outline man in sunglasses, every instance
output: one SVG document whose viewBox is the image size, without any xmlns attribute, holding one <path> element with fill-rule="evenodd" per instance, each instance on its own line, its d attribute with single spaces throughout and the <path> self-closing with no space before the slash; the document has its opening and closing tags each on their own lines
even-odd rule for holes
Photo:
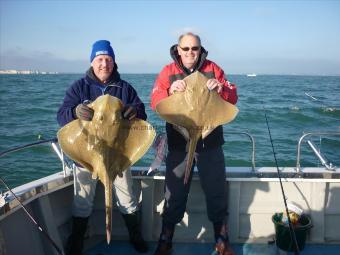
<svg viewBox="0 0 340 255">
<path fill-rule="evenodd" d="M 187 33 L 179 37 L 178 44 L 174 45 L 170 48 L 170 52 L 173 62 L 165 66 L 156 79 L 153 90 L 151 94 L 151 108 L 155 110 L 156 105 L 163 99 L 171 95 L 176 91 L 181 92 L 186 90 L 186 84 L 184 78 L 197 70 L 202 73 L 209 79 L 206 85 L 209 90 L 216 90 L 223 99 L 235 105 L 238 99 L 235 85 L 230 83 L 225 79 L 223 70 L 216 64 L 206 58 L 208 53 L 201 45 L 201 41 L 199 36 L 192 33 Z M 222 146 L 224 142 L 222 126 L 219 126 L 208 136 L 203 140 L 199 139 L 196 149 L 195 163 L 199 171 L 200 180 L 205 194 L 207 207 L 208 217 L 213 224 L 215 241 L 216 241 L 215 249 L 218 254 L 225 255 L 234 255 L 229 243 L 226 221 L 227 209 L 227 196 L 225 186 L 225 167 L 224 156 Z M 172 240 L 175 229 L 175 225 L 181 221 L 184 215 L 190 186 L 190 178 L 188 183 L 184 185 L 184 167 L 180 170 L 178 166 L 183 162 L 186 156 L 186 140 L 170 123 L 166 123 L 166 127 L 168 142 L 168 154 L 166 160 L 165 200 L 162 217 L 162 229 L 157 247 L 154 255 L 169 255 L 172 251 Z M 182 174 L 178 173 L 182 170 Z"/>
<path fill-rule="evenodd" d="M 144 120 L 148 117 L 145 112 L 145 107 L 134 88 L 127 82 L 121 79 L 115 59 L 115 55 L 109 41 L 105 40 L 99 40 L 93 44 L 90 58 L 91 66 L 86 73 L 85 77 L 75 81 L 67 91 L 63 103 L 59 109 L 57 115 L 57 119 L 60 125 L 63 126 L 76 119 L 80 119 L 86 121 L 91 121 L 94 115 L 94 110 L 86 105 L 94 100 L 99 96 L 108 94 L 121 99 L 125 106 L 124 107 L 122 113 L 123 118 L 131 120 L 136 117 Z M 81 255 L 83 248 L 83 241 L 86 230 L 89 217 L 92 212 L 94 202 L 97 180 L 92 178 L 92 172 L 79 165 L 74 169 L 74 196 L 72 212 L 72 232 L 67 242 L 66 249 L 66 255 Z M 118 176 L 113 183 L 113 193 L 116 199 L 117 206 L 122 215 L 128 230 L 131 243 L 138 252 L 145 253 L 148 251 L 148 247 L 141 234 L 138 201 L 133 192 L 131 173 L 129 169 L 123 172 L 122 176 Z"/>
</svg>

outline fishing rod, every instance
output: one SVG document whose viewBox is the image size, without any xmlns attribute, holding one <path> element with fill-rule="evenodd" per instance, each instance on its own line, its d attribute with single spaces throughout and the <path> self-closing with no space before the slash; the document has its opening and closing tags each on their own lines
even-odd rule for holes
<svg viewBox="0 0 340 255">
<path fill-rule="evenodd" d="M 64 254 L 62 251 L 48 234 L 34 218 L 29 212 L 12 190 L 0 176 L 0 180 L 2 183 L 6 188 L 14 197 L 18 202 L 26 214 L 37 227 L 40 232 L 46 237 L 59 254 L 64 255 Z"/>
<path fill-rule="evenodd" d="M 13 191 L 7 184 L 4 180 L 4 179 L 0 177 L 0 181 L 5 187 L 13 196 L 17 201 L 26 214 L 30 219 L 36 226 L 38 229 L 51 244 L 60 255 L 64 255 L 64 254 L 63 250 L 58 247 L 58 246 L 49 235 L 46 230 L 44 230 L 41 226 L 28 211 L 27 209 L 19 199 Z M 49 139 L 36 142 L 20 146 L 4 151 L 0 153 L 0 157 L 1 157 L 9 153 L 40 144 L 49 142 L 53 143 L 57 142 L 57 138 L 52 138 L 54 139 Z"/>
<path fill-rule="evenodd" d="M 278 176 L 280 184 L 282 196 L 284 201 L 285 209 L 287 216 L 291 241 L 293 241 L 295 245 L 295 248 L 294 253 L 298 255 L 300 251 L 299 248 L 296 237 L 295 232 L 292 225 L 290 218 L 288 209 L 286 196 L 284 191 L 282 182 L 281 177 L 280 171 L 279 169 L 273 142 L 270 129 L 266 111 L 266 108 L 264 107 L 264 103 L 262 103 L 264 111 L 265 118 L 271 144 L 273 154 L 277 171 Z"/>
</svg>

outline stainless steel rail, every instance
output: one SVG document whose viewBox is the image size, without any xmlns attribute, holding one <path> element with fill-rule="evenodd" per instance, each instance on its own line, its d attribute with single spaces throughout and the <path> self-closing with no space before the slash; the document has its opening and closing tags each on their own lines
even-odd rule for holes
<svg viewBox="0 0 340 255">
<path fill-rule="evenodd" d="M 249 138 L 252 143 L 252 170 L 255 171 L 255 140 L 253 136 L 246 132 L 235 132 L 231 131 L 229 132 L 224 132 L 224 134 L 232 134 L 245 135 Z"/>
<path fill-rule="evenodd" d="M 322 155 L 321 151 L 319 150 L 318 149 L 312 141 L 308 140 L 307 139 L 307 144 L 310 146 L 314 153 L 320 161 L 323 166 L 326 167 L 327 170 L 331 170 L 333 171 L 335 170 L 335 166 L 330 162 L 328 161 L 326 157 Z"/>
<path fill-rule="evenodd" d="M 17 151 L 27 148 L 36 146 L 41 144 L 50 143 L 55 143 L 57 142 L 57 138 L 53 138 L 51 139 L 43 140 L 36 142 L 31 143 L 19 146 L 11 148 L 2 152 L 0 152 L 0 157 L 2 157 L 6 155 L 7 154 Z"/>
<path fill-rule="evenodd" d="M 301 152 L 301 145 L 303 140 L 308 136 L 340 136 L 340 132 L 310 132 L 301 136 L 298 143 L 297 152 L 297 156 L 296 171 L 299 172 L 300 172 L 301 168 L 300 162 Z M 321 159 L 319 158 L 320 159 L 322 164 L 325 166 L 327 170 L 333 170 L 334 167 L 329 164 L 326 163 L 325 165 L 323 164 Z M 315 150 L 312 147 L 313 151 Z"/>
<path fill-rule="evenodd" d="M 71 169 L 70 167 L 64 159 L 64 157 L 63 153 L 61 149 L 59 149 L 57 144 L 58 142 L 57 138 L 51 138 L 53 139 L 48 139 L 35 142 L 19 146 L 11 148 L 2 152 L 0 152 L 0 158 L 8 154 L 28 148 L 44 144 L 51 143 L 51 145 L 53 149 L 61 161 L 63 166 L 64 178 L 66 175 L 66 167 L 68 167 Z"/>
<path fill-rule="evenodd" d="M 4 151 L 0 152 L 0 158 L 11 153 L 23 150 L 25 149 L 50 143 L 53 149 L 62 163 L 63 167 L 63 174 L 65 178 L 67 174 L 67 169 L 71 169 L 69 165 L 65 160 L 64 155 L 62 151 L 57 144 L 58 142 L 57 138 L 51 138 L 53 139 L 48 139 L 42 140 L 35 142 L 10 148 Z M 1 191 L 0 194 L 0 208 L 2 207 L 9 201 L 10 193 L 8 193 Z M 1 175 L 0 177 L 0 181 L 3 182 L 5 181 L 1 179 Z M 33 192 L 35 194 L 39 192 Z M 3 184 L 6 186 L 5 182 Z"/>
</svg>

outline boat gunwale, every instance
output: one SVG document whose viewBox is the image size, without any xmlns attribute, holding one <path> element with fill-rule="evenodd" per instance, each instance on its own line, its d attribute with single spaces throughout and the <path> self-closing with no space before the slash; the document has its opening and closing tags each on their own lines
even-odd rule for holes
<svg viewBox="0 0 340 255">
<path fill-rule="evenodd" d="M 12 190 L 24 205 L 45 195 L 73 184 L 73 174 L 68 170 L 66 176 L 63 171 L 62 171 L 25 184 L 24 184 L 13 189 Z M 318 183 L 322 182 L 329 183 L 340 183 L 340 168 L 336 168 L 334 172 L 320 167 L 310 167 L 302 168 L 300 172 L 296 172 L 294 167 L 283 167 L 278 169 L 280 169 L 283 182 L 313 182 Z M 278 182 L 277 171 L 276 167 L 260 167 L 255 169 L 255 171 L 250 167 L 226 167 L 226 181 L 233 182 Z M 9 191 L 0 194 L 0 220 L 12 213 L 21 208 L 19 203 Z M 133 179 L 142 180 L 165 180 L 165 168 L 161 167 L 154 176 L 149 176 L 143 175 L 148 169 L 148 167 L 133 167 L 131 168 Z M 195 166 L 193 179 L 198 180 L 199 178 L 196 167 Z M 322 178 L 307 178 L 303 176 L 316 177 L 324 176 Z"/>
</svg>

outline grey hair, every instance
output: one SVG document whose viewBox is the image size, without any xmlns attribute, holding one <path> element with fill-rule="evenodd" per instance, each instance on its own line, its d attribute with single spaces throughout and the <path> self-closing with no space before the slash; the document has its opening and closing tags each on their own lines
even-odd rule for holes
<svg viewBox="0 0 340 255">
<path fill-rule="evenodd" d="M 191 32 L 187 32 L 187 33 L 180 35 L 178 41 L 178 43 L 179 45 L 184 36 L 191 36 L 196 38 L 200 46 L 201 46 L 201 40 L 199 36 Z"/>
</svg>

